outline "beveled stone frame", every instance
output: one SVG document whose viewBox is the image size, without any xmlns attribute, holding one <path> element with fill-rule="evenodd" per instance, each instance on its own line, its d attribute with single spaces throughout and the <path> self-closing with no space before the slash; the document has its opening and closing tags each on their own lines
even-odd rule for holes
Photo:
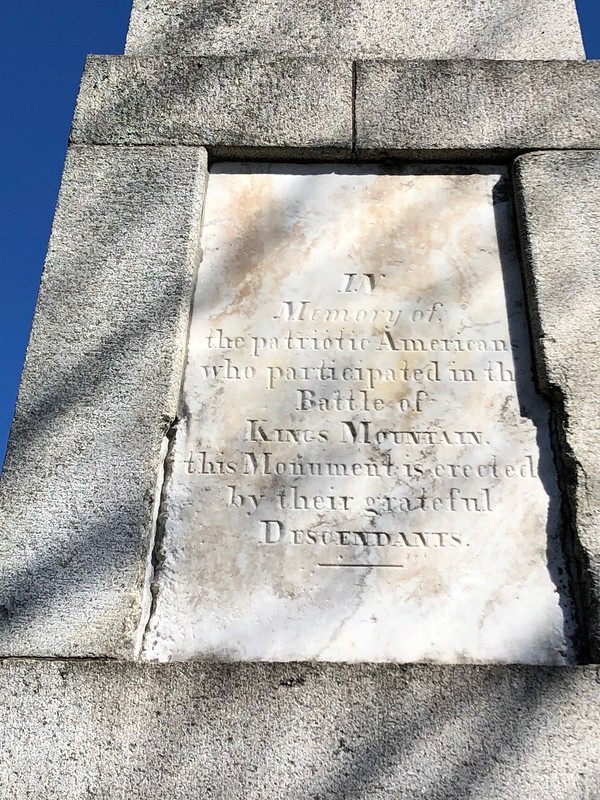
<svg viewBox="0 0 600 800">
<path fill-rule="evenodd" d="M 317 58 L 157 57 L 92 57 L 86 66 L 0 489 L 4 549 L 0 569 L 2 684 L 6 710 L 4 785 L 32 793 L 49 774 L 61 775 L 46 797 L 83 797 L 93 775 L 104 796 L 148 797 L 151 790 L 186 799 L 199 790 L 230 798 L 304 796 L 310 786 L 323 797 L 520 797 L 594 796 L 599 759 L 593 738 L 600 733 L 596 666 L 567 668 L 338 664 L 188 664 L 160 666 L 134 663 L 147 615 L 157 504 L 165 454 L 176 413 L 199 242 L 208 163 L 212 159 L 466 161 L 511 164 L 539 385 L 551 404 L 566 526 L 580 585 L 581 662 L 600 663 L 600 430 L 597 419 L 600 383 L 597 359 L 600 300 L 600 69 L 597 62 L 377 61 Z M 39 742 L 34 759 L 27 744 L 33 736 Z"/>
<path fill-rule="evenodd" d="M 600 498 L 593 479 L 600 476 L 600 431 L 593 436 L 593 404 L 600 392 L 585 335 L 592 337 L 600 305 L 600 278 L 592 266 L 600 247 L 600 225 L 594 214 L 600 192 L 600 62 L 388 61 L 269 57 L 91 57 L 87 62 L 74 120 L 69 152 L 1 486 L 7 558 L 0 575 L 5 613 L 0 653 L 6 656 L 136 658 L 146 616 L 156 511 L 155 496 L 171 426 L 175 420 L 199 238 L 208 159 L 260 159 L 360 162 L 378 160 L 512 163 L 539 382 L 552 407 L 569 535 L 578 574 L 582 661 L 600 660 Z M 587 299 L 574 308 L 567 284 L 574 280 Z"/>
</svg>

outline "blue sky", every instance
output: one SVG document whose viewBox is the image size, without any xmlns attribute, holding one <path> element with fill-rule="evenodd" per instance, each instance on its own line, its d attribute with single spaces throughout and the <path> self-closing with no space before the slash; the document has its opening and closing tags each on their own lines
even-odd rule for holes
<svg viewBox="0 0 600 800">
<path fill-rule="evenodd" d="M 73 109 L 86 53 L 117 54 L 123 51 L 132 0 L 57 0 L 20 0 L 13 2 L 5 0 L 0 15 L 0 88 L 4 117 L 0 126 L 0 464 L 3 458 L 25 352 L 59 184 Z M 577 0 L 587 57 L 600 59 L 600 0 Z"/>
</svg>

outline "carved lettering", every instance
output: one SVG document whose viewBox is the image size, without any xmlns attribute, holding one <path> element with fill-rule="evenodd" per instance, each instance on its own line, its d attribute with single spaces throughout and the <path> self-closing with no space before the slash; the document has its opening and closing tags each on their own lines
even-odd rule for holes
<svg viewBox="0 0 600 800">
<path fill-rule="evenodd" d="M 402 168 L 224 164 L 213 166 L 208 186 L 199 272 L 179 416 L 167 461 L 159 517 L 166 556 L 156 570 L 156 600 L 147 638 L 155 658 L 220 657 L 249 660 L 514 661 L 531 658 L 527 632 L 534 631 L 541 650 L 559 663 L 568 649 L 561 615 L 569 600 L 555 596 L 565 567 L 550 561 L 559 545 L 560 501 L 553 472 L 547 410 L 535 389 L 508 191 L 497 205 L 497 185 L 507 179 L 493 167 L 406 169 Z"/>
<path fill-rule="evenodd" d="M 345 273 L 342 288 L 337 291 L 344 293 L 365 291 L 363 292 L 372 293 L 381 279 L 385 277 L 383 273 L 377 276 L 372 273 L 363 273 L 359 275 L 355 273 Z"/>
</svg>

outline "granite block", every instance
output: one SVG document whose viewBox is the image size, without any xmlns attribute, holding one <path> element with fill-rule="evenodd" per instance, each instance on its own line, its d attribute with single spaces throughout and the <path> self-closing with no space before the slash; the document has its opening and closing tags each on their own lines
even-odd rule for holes
<svg viewBox="0 0 600 800">
<path fill-rule="evenodd" d="M 600 152 L 581 152 L 532 153 L 517 159 L 514 170 L 530 309 L 540 385 L 554 404 L 557 443 L 562 460 L 566 499 L 563 512 L 570 522 L 572 541 L 578 566 L 584 617 L 588 623 L 590 654 L 593 661 L 600 661 L 600 426 L 598 416 L 600 404 L 600 374 L 598 368 L 598 351 L 600 337 Z"/>
<path fill-rule="evenodd" d="M 532 149 L 600 148 L 600 62 L 534 61 L 528 62 L 466 61 L 360 61 L 357 66 L 356 97 L 356 152 L 362 157 L 444 158 L 506 157 Z"/>
<path fill-rule="evenodd" d="M 338 800 L 380 800 L 426 798 L 430 800 L 555 800 L 559 798 L 593 799 L 600 790 L 598 668 L 450 667 L 417 666 L 236 664 L 139 665 L 116 663 L 11 661 L 0 665 L 0 693 L 2 697 L 2 746 L 0 758 L 0 794 L 6 798 L 57 800 L 128 797 L 132 800 L 208 798 L 223 800 Z"/>
<path fill-rule="evenodd" d="M 257 154 L 298 158 L 307 153 L 312 157 L 333 157 L 342 152 L 350 153 L 352 142 L 352 63 L 337 59 L 308 59 L 249 57 L 216 58 L 112 57 L 89 57 L 83 78 L 72 131 L 74 142 L 122 144 L 151 144 L 162 143 L 207 146 L 214 157 L 226 152 L 229 157 L 249 157 Z"/>
<path fill-rule="evenodd" d="M 446 0 L 362 0 L 351 4 L 340 0 L 265 0 L 257 4 L 251 0 L 237 0 L 225 3 L 220 0 L 135 0 L 126 47 L 127 54 L 229 55 L 248 53 L 287 55 L 340 55 L 351 58 L 417 58 L 578 59 L 584 56 L 575 3 L 571 0 Z"/>
<path fill-rule="evenodd" d="M 0 487 L 2 558 L 0 564 L 0 652 L 4 655 L 133 657 L 137 643 L 154 523 L 155 489 L 164 457 L 164 439 L 176 414 L 194 272 L 199 253 L 199 238 L 206 172 L 206 153 L 196 148 L 145 148 L 91 147 L 75 145 L 69 151 Z"/>
</svg>

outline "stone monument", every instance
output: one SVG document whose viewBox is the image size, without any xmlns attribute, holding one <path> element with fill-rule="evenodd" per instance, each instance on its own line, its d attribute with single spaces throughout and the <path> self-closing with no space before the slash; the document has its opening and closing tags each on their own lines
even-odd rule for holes
<svg viewBox="0 0 600 800">
<path fill-rule="evenodd" d="M 0 489 L 4 549 L 0 567 L 2 681 L 5 723 L 0 788 L 7 797 L 435 798 L 600 797 L 597 691 L 600 650 L 600 381 L 596 366 L 600 296 L 600 72 L 584 55 L 573 0 L 366 2 L 135 0 L 125 56 L 91 56 L 86 65 Z"/>
</svg>

